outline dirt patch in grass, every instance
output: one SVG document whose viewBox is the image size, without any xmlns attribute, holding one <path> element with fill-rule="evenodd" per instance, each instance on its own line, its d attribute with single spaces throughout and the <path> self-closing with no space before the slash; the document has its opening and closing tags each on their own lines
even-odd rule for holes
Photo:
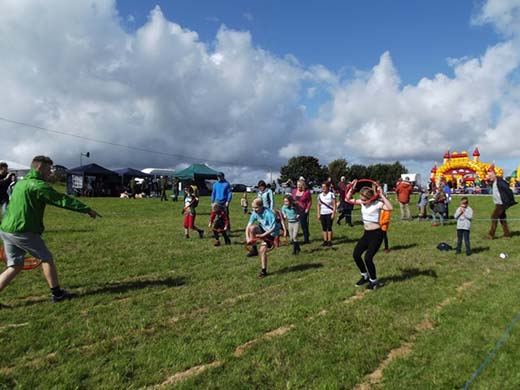
<svg viewBox="0 0 520 390">
<path fill-rule="evenodd" d="M 426 313 L 422 321 L 417 324 L 414 328 L 415 329 L 407 341 L 402 342 L 400 346 L 391 350 L 385 359 L 379 365 L 376 370 L 364 377 L 363 382 L 353 387 L 357 390 L 364 390 L 377 389 L 381 388 L 381 382 L 383 378 L 385 369 L 389 366 L 392 361 L 399 358 L 403 358 L 407 356 L 411 353 L 413 346 L 418 334 L 427 331 L 432 331 L 435 327 L 435 323 L 432 321 L 430 313 Z M 450 297 L 445 299 L 434 308 L 434 311 L 438 312 L 462 295 L 462 293 L 472 286 L 474 282 L 470 281 L 464 283 L 456 288 L 456 293 L 454 297 Z M 349 299 L 357 297 L 355 296 Z"/>
<path fill-rule="evenodd" d="M 177 373 L 170 377 L 160 384 L 148 388 L 151 389 L 156 389 L 177 384 L 179 382 L 187 379 L 196 375 L 198 375 L 208 369 L 213 368 L 220 366 L 223 363 L 219 361 L 214 361 L 214 362 L 193 367 L 185 371 Z"/>
<path fill-rule="evenodd" d="M 274 330 L 268 332 L 255 339 L 249 341 L 237 347 L 233 355 L 236 357 L 240 357 L 245 351 L 254 345 L 263 340 L 270 340 L 276 337 L 280 337 L 287 333 L 295 327 L 294 325 L 289 325 L 287 326 L 283 326 Z"/>
</svg>

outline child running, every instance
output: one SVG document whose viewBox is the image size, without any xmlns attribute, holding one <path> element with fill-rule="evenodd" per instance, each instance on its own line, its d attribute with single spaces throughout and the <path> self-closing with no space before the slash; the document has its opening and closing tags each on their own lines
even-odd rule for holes
<svg viewBox="0 0 520 390">
<path fill-rule="evenodd" d="M 454 217 L 457 222 L 457 241 L 456 254 L 461 254 L 462 241 L 463 237 L 464 239 L 466 250 L 466 255 L 469 256 L 471 255 L 470 241 L 470 232 L 471 222 L 473 215 L 473 211 L 469 204 L 469 199 L 466 197 L 462 197 L 460 201 L 460 205 L 455 212 Z"/>
<path fill-rule="evenodd" d="M 222 206 L 217 203 L 216 202 L 213 206 L 211 214 L 210 213 L 209 227 L 213 227 L 213 232 L 215 240 L 214 246 L 220 246 L 219 232 L 224 238 L 225 244 L 230 246 L 231 241 L 227 233 L 229 222 L 227 214 L 223 206 Z"/>
<path fill-rule="evenodd" d="M 249 222 L 246 228 L 245 233 L 247 243 L 255 243 L 250 251 L 247 255 L 249 257 L 255 256 L 259 253 L 255 242 L 256 240 L 266 238 L 262 242 L 260 248 L 261 265 L 262 269 L 257 278 L 261 279 L 267 276 L 267 248 L 273 247 L 275 238 L 278 236 L 280 227 L 276 222 L 274 213 L 269 209 L 264 207 L 263 202 L 261 198 L 255 198 L 252 202 L 252 207 L 253 211 L 250 217 Z M 256 221 L 259 225 L 254 225 Z"/>
<path fill-rule="evenodd" d="M 330 185 L 327 181 L 322 184 L 322 193 L 318 194 L 317 215 L 317 219 L 321 221 L 322 229 L 322 234 L 323 242 L 322 246 L 332 246 L 332 227 L 334 218 L 336 211 L 336 203 L 335 196 L 330 190 Z"/>
<path fill-rule="evenodd" d="M 301 210 L 297 203 L 293 199 L 291 195 L 286 195 L 284 198 L 284 204 L 282 207 L 281 211 L 285 220 L 287 220 L 288 225 L 287 229 L 293 246 L 293 255 L 299 254 L 301 250 L 300 245 L 298 241 L 298 235 L 300 224 L 299 220 L 301 214 Z M 285 230 L 283 235 L 286 236 Z"/>
<path fill-rule="evenodd" d="M 192 230 L 196 230 L 202 240 L 204 232 L 202 229 L 198 229 L 195 225 L 196 212 L 196 208 L 198 205 L 198 199 L 194 193 L 194 189 L 190 186 L 186 186 L 185 189 L 184 206 L 183 210 L 184 216 L 184 221 L 183 225 L 185 233 L 185 238 L 190 238 L 189 231 Z"/>
<path fill-rule="evenodd" d="M 351 200 L 352 192 L 356 185 L 358 180 L 355 180 L 346 195 L 346 199 L 361 206 L 362 217 L 364 226 L 364 233 L 356 245 L 353 254 L 354 259 L 361 273 L 361 278 L 355 285 L 358 287 L 368 283 L 367 288 L 372 290 L 379 288 L 376 272 L 376 268 L 373 259 L 380 247 L 383 240 L 383 232 L 380 225 L 380 214 L 381 210 L 387 210 L 392 211 L 393 207 L 389 200 L 385 197 L 380 186 L 376 187 L 379 195 L 379 199 L 371 201 L 375 194 L 374 190 L 369 187 L 363 187 L 360 191 L 360 200 Z M 364 262 L 362 256 L 363 252 L 366 252 Z"/>
</svg>

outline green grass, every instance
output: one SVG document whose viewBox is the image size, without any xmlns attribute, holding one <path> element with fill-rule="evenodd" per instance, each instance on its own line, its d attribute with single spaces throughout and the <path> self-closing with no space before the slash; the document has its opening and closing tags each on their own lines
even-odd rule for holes
<svg viewBox="0 0 520 390">
<path fill-rule="evenodd" d="M 455 244 L 456 228 L 453 222 L 443 227 L 431 227 L 429 222 L 400 221 L 396 210 L 389 231 L 390 246 L 395 248 L 388 254 L 378 253 L 375 260 L 384 288 L 367 293 L 353 286 L 359 275 L 351 253 L 363 227 L 334 226 L 335 244 L 332 248 L 320 248 L 320 228 L 312 210 L 310 243 L 297 258 L 287 245 L 269 253 L 269 277 L 258 281 L 259 258 L 247 259 L 241 243 L 247 218 L 242 215 L 237 200 L 232 203 L 233 246 L 212 247 L 212 239 L 183 238 L 181 204 L 156 200 L 83 199 L 104 216 L 99 220 L 51 207 L 47 208 L 45 240 L 56 258 L 62 287 L 77 295 L 76 299 L 58 304 L 50 303 L 48 290 L 39 270 L 23 272 L 0 296 L 0 302 L 10 308 L 0 308 L 0 388 L 41 389 L 97 388 L 114 389 L 139 389 L 164 384 L 161 388 L 245 389 L 256 388 L 321 389 L 352 388 L 381 366 L 390 353 L 406 344 L 406 352 L 385 364 L 377 386 L 388 389 L 416 389 L 461 388 L 488 355 L 518 312 L 520 288 L 516 278 L 520 270 L 518 237 L 488 241 L 482 238 L 487 231 L 492 205 L 491 197 L 471 197 L 470 203 L 476 213 L 470 236 L 475 253 L 469 257 L 434 249 L 440 241 Z M 518 356 L 520 329 L 519 324 L 473 384 L 474 389 L 519 388 L 520 382 Z M 166 381 L 178 373 L 209 363 L 215 364 L 202 372 L 175 383 Z M 196 222 L 205 228 L 209 215 L 208 198 L 202 198 Z M 512 232 L 520 232 L 520 206 L 508 210 Z M 497 254 L 507 252 L 510 258 L 501 261 Z M 237 355 L 236 348 L 252 341 Z M 280 328 L 283 334 L 268 334 Z M 455 212 L 456 199 L 449 208 Z"/>
</svg>

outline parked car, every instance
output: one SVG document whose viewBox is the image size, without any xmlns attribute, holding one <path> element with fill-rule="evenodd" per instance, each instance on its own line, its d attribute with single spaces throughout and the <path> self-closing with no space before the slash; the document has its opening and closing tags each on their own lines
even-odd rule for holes
<svg viewBox="0 0 520 390">
<path fill-rule="evenodd" d="M 247 190 L 247 186 L 243 184 L 232 184 L 231 187 L 232 192 L 246 192 Z"/>
</svg>

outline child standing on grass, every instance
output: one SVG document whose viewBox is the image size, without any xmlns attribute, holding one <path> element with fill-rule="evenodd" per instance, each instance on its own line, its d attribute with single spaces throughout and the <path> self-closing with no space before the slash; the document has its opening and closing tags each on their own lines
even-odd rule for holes
<svg viewBox="0 0 520 390">
<path fill-rule="evenodd" d="M 390 210 L 382 209 L 380 215 L 380 224 L 383 234 L 384 252 L 389 254 L 390 250 L 388 240 L 388 230 L 392 211 Z"/>
<path fill-rule="evenodd" d="M 231 241 L 227 233 L 229 222 L 227 214 L 224 207 L 216 203 L 213 206 L 211 214 L 210 213 L 209 227 L 213 227 L 213 232 L 215 240 L 214 246 L 220 246 L 219 233 L 221 233 L 224 238 L 226 245 L 230 245 Z"/>
<path fill-rule="evenodd" d="M 185 238 L 190 238 L 189 231 L 192 230 L 196 230 L 202 240 L 204 232 L 202 229 L 198 229 L 194 224 L 196 216 L 196 208 L 198 205 L 198 198 L 195 196 L 193 188 L 191 186 L 187 186 L 185 189 L 184 206 L 183 210 L 184 216 L 184 221 L 183 225 L 185 233 Z"/>
<path fill-rule="evenodd" d="M 281 211 L 285 220 L 287 220 L 288 225 L 287 229 L 289 232 L 289 236 L 293 245 L 293 255 L 297 255 L 301 251 L 299 242 L 298 241 L 298 235 L 300 224 L 299 220 L 301 214 L 301 210 L 298 205 L 293 199 L 291 195 L 286 195 L 284 198 L 284 204 L 282 207 Z M 284 230 L 284 236 L 286 236 L 286 230 Z"/>
<path fill-rule="evenodd" d="M 462 197 L 460 201 L 460 205 L 455 212 L 454 217 L 457 222 L 457 242 L 456 253 L 461 254 L 462 240 L 464 238 L 466 250 L 466 255 L 469 256 L 471 255 L 470 242 L 470 232 L 471 222 L 473 215 L 473 210 L 469 205 L 469 201 L 467 197 Z"/>
<path fill-rule="evenodd" d="M 248 210 L 248 206 L 247 193 L 244 192 L 244 193 L 241 199 L 241 205 L 244 214 L 247 214 Z"/>
<path fill-rule="evenodd" d="M 246 241 L 248 243 L 254 243 L 256 239 L 266 238 L 266 241 L 261 241 L 260 250 L 258 251 L 256 244 L 256 242 L 247 256 L 250 257 L 258 255 L 260 253 L 262 269 L 257 278 L 261 279 L 267 276 L 267 248 L 273 246 L 275 238 L 278 236 L 280 227 L 276 222 L 274 213 L 269 209 L 264 207 L 262 198 L 255 198 L 252 202 L 252 207 L 253 211 L 251 215 L 245 231 Z M 254 225 L 256 221 L 259 225 Z"/>
<path fill-rule="evenodd" d="M 417 205 L 419 209 L 419 217 L 418 215 L 419 220 L 422 220 L 427 218 L 426 209 L 426 207 L 428 203 L 428 196 L 426 188 L 422 188 L 421 191 Z"/>
<path fill-rule="evenodd" d="M 324 182 L 322 185 L 322 192 L 318 195 L 317 214 L 317 219 L 321 221 L 323 242 L 322 246 L 332 246 L 332 226 L 334 218 L 336 211 L 336 202 L 334 194 L 330 190 L 330 186 L 329 182 Z"/>
</svg>

